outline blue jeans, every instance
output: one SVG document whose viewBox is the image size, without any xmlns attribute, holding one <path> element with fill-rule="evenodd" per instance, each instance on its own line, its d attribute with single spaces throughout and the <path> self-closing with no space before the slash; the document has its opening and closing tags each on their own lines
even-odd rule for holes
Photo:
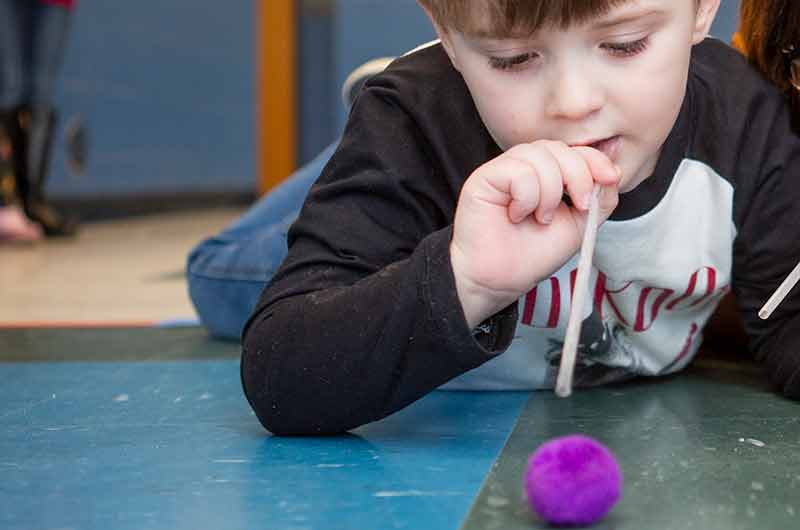
<svg viewBox="0 0 800 530">
<path fill-rule="evenodd" d="M 298 170 L 281 184 L 254 204 L 244 215 L 217 235 L 201 242 L 190 253 L 187 264 L 187 278 L 190 297 L 201 321 L 213 337 L 239 339 L 244 325 L 264 288 L 287 254 L 287 231 L 296 218 L 309 190 L 334 152 L 337 142 L 326 148 L 312 161 Z"/>
<path fill-rule="evenodd" d="M 45 4 L 35 0 L 0 0 L 0 107 L 8 108 L 23 104 L 48 107 L 52 103 L 57 75 L 64 55 L 71 11 L 61 6 Z"/>
</svg>

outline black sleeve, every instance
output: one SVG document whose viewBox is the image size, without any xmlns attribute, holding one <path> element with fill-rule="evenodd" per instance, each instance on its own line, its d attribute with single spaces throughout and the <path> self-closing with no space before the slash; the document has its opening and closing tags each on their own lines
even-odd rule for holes
<svg viewBox="0 0 800 530">
<path fill-rule="evenodd" d="M 460 184 L 449 183 L 432 164 L 426 144 L 412 118 L 377 87 L 359 95 L 339 149 L 310 193 L 299 217 L 289 233 L 289 254 L 259 302 L 244 331 L 241 371 L 244 390 L 261 423 L 272 433 L 286 435 L 326 434 L 346 431 L 397 411 L 449 380 L 485 362 L 509 346 L 518 319 L 515 303 L 491 319 L 491 331 L 478 338 L 469 330 L 456 293 L 449 253 L 452 220 Z"/>
<path fill-rule="evenodd" d="M 747 138 L 741 146 L 740 175 L 735 191 L 734 212 L 738 233 L 734 248 L 734 288 L 755 358 L 765 363 L 770 379 L 783 394 L 794 399 L 800 399 L 800 288 L 794 289 L 767 321 L 758 318 L 758 311 L 800 260 L 800 139 L 790 126 L 791 112 L 778 98 L 767 98 L 754 107 L 746 120 L 748 125 Z"/>
</svg>

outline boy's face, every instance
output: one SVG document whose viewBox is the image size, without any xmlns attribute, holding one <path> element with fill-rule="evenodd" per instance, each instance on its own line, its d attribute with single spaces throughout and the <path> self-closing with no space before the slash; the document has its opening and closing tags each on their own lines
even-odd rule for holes
<svg viewBox="0 0 800 530">
<path fill-rule="evenodd" d="M 605 152 L 623 171 L 621 191 L 629 191 L 652 174 L 662 146 L 673 126 L 685 95 L 691 47 L 706 37 L 720 0 L 632 0 L 595 19 L 565 29 L 545 27 L 530 37 L 497 39 L 437 29 L 454 66 L 462 74 L 483 120 L 496 142 L 504 150 L 518 144 L 542 139 L 559 140 L 571 145 L 592 145 Z"/>
</svg>

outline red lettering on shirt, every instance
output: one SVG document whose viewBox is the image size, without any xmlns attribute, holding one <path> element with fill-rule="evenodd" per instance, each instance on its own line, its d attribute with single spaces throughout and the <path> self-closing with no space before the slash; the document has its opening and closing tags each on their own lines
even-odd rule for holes
<svg viewBox="0 0 800 530">
<path fill-rule="evenodd" d="M 686 340 L 683 348 L 679 354 L 676 358 L 670 365 L 671 366 L 675 365 L 679 361 L 689 352 L 693 341 L 693 339 L 699 329 L 698 325 L 693 322 L 688 336 Z"/>
<path fill-rule="evenodd" d="M 596 281 L 594 305 L 602 321 L 603 314 L 603 301 L 606 300 L 613 311 L 618 321 L 628 328 L 629 326 L 628 322 L 624 317 L 614 301 L 613 295 L 620 294 L 627 290 L 634 282 L 628 282 L 621 288 L 617 290 L 610 290 L 606 287 L 607 283 L 607 276 L 603 273 L 598 271 L 598 276 Z"/>
<path fill-rule="evenodd" d="M 636 318 L 633 330 L 637 332 L 647 331 L 653 324 L 656 320 L 661 306 L 675 291 L 671 289 L 661 289 L 649 287 L 642 290 L 640 294 L 637 309 Z M 646 322 L 647 314 L 647 304 L 650 299 L 650 293 L 654 291 L 661 291 L 661 294 L 656 297 L 654 302 L 650 307 L 649 323 Z"/>
<path fill-rule="evenodd" d="M 558 277 L 550 277 L 551 289 L 551 302 L 550 313 L 547 325 L 548 328 L 554 328 L 558 326 L 561 303 L 561 295 Z"/>
<path fill-rule="evenodd" d="M 533 315 L 536 303 L 537 291 L 537 287 L 535 287 L 527 293 L 525 299 L 523 315 L 522 319 L 522 323 L 526 325 L 532 325 Z"/>
<path fill-rule="evenodd" d="M 717 290 L 717 271 L 712 267 L 705 266 L 692 273 L 688 280 L 686 289 L 677 297 L 671 300 L 676 290 L 651 286 L 643 287 L 629 281 L 616 290 L 608 288 L 608 278 L 602 271 L 598 271 L 595 280 L 593 299 L 594 308 L 601 320 L 606 307 L 610 309 L 618 322 L 625 327 L 635 332 L 644 332 L 650 329 L 663 311 L 673 311 L 681 302 L 692 300 L 688 307 L 693 307 L 705 301 L 712 296 L 721 296 L 730 289 L 726 285 Z M 561 322 L 562 288 L 560 277 L 554 276 L 549 279 L 549 293 L 538 291 L 543 284 L 534 288 L 526 294 L 521 322 L 525 325 L 536 326 L 535 313 L 537 301 L 549 304 L 547 321 L 537 324 L 547 328 L 557 328 Z M 637 297 L 634 315 L 625 315 L 619 307 L 626 307 L 621 303 L 623 297 Z M 570 304 L 574 293 L 574 286 L 577 272 L 575 268 L 568 273 Z M 699 296 L 695 295 L 702 281 L 705 281 L 704 292 Z"/>
<path fill-rule="evenodd" d="M 690 297 L 694 292 L 696 288 L 699 274 L 704 271 L 707 273 L 707 282 L 705 295 L 692 303 L 689 307 L 692 307 L 698 304 L 713 293 L 716 285 L 716 270 L 711 267 L 704 267 L 694 272 L 690 278 L 688 287 L 682 295 L 668 304 L 667 309 L 670 310 L 674 309 L 677 304 Z"/>
</svg>

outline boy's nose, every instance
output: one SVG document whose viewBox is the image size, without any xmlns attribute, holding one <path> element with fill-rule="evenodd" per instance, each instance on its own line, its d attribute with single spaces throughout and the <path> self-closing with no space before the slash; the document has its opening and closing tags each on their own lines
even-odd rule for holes
<svg viewBox="0 0 800 530">
<path fill-rule="evenodd" d="M 576 67 L 564 69 L 556 74 L 552 83 L 547 105 L 547 110 L 550 117 L 556 119 L 578 120 L 587 117 L 602 108 L 605 100 L 600 82 Z"/>
</svg>

